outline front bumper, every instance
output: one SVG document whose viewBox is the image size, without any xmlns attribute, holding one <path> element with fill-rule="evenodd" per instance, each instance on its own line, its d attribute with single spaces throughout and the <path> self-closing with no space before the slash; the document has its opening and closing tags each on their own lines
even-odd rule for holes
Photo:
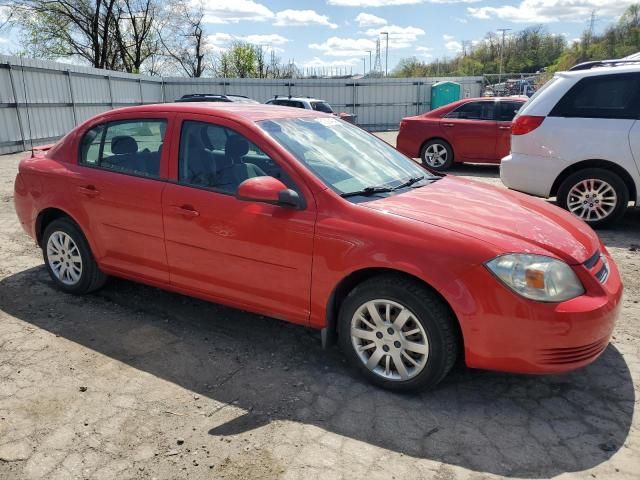
<svg viewBox="0 0 640 480">
<path fill-rule="evenodd" d="M 475 317 L 460 318 L 465 344 L 465 361 L 469 367 L 530 374 L 560 373 L 583 367 L 594 361 L 608 345 L 620 307 L 623 288 L 617 266 L 602 247 L 609 261 L 609 275 L 603 283 L 594 275 L 602 269 L 602 259 L 588 268 L 584 265 L 573 267 L 586 289 L 585 295 L 560 303 L 544 303 L 524 299 L 501 284 L 483 267 L 474 272 L 474 282 L 479 282 L 487 292 L 477 303 L 478 313 Z"/>
</svg>

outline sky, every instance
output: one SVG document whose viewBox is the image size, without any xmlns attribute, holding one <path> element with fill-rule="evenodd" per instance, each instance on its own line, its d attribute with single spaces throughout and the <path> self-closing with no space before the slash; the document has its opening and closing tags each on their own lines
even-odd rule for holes
<svg viewBox="0 0 640 480">
<path fill-rule="evenodd" d="M 384 70 L 386 37 L 380 35 L 381 31 L 389 33 L 388 67 L 391 71 L 402 57 L 416 56 L 426 61 L 444 57 L 451 57 L 460 52 L 463 42 L 475 42 L 483 38 L 487 32 L 506 27 L 516 31 L 532 25 L 542 24 L 552 33 L 563 35 L 570 41 L 575 40 L 588 25 L 592 11 L 596 13 L 595 31 L 599 31 L 618 18 L 634 0 L 315 0 L 204 0 L 206 32 L 214 50 L 222 49 L 234 40 L 245 40 L 274 50 L 283 62 L 293 61 L 300 67 L 351 67 L 354 73 L 363 71 L 363 57 L 369 70 L 369 50 L 373 50 L 375 60 L 375 38 L 382 37 L 382 66 Z M 15 45 L 16 32 L 2 32 L 0 36 L 0 52 L 8 53 Z"/>
</svg>

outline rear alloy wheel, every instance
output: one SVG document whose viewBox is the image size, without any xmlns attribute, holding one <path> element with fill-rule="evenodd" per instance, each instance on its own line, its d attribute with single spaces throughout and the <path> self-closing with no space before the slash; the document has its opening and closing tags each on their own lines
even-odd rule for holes
<svg viewBox="0 0 640 480">
<path fill-rule="evenodd" d="M 399 275 L 383 275 L 368 280 L 357 286 L 345 299 L 340 310 L 339 339 L 341 347 L 353 365 L 373 383 L 385 388 L 395 390 L 412 390 L 433 387 L 448 373 L 455 361 L 458 349 L 457 339 L 454 326 L 455 320 L 449 310 L 435 294 L 418 282 Z"/>
<path fill-rule="evenodd" d="M 449 144 L 443 140 L 431 140 L 424 145 L 421 152 L 421 159 L 424 165 L 434 170 L 441 171 L 449 169 L 453 163 L 453 152 Z"/>
<path fill-rule="evenodd" d="M 46 267 L 52 279 L 58 288 L 66 292 L 76 294 L 84 294 L 98 289 L 103 286 L 107 278 L 99 269 L 87 242 L 84 236 L 76 224 L 68 218 L 59 218 L 50 223 L 45 229 L 42 240 L 43 254 Z"/>
<path fill-rule="evenodd" d="M 580 218 L 594 228 L 603 227 L 615 223 L 624 215 L 629 199 L 628 188 L 619 176 L 607 170 L 593 168 L 579 171 L 569 176 L 561 185 L 558 190 L 558 204 Z"/>
</svg>

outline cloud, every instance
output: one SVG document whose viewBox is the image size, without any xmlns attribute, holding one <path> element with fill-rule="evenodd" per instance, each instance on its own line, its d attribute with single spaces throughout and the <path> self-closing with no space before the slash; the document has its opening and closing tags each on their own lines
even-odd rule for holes
<svg viewBox="0 0 640 480">
<path fill-rule="evenodd" d="M 242 41 L 257 45 L 263 46 L 267 51 L 282 52 L 282 48 L 277 47 L 277 45 L 282 45 L 289 41 L 288 39 L 278 34 L 258 35 L 237 36 L 226 33 L 220 32 L 207 35 L 207 40 L 211 50 L 217 52 L 224 50 L 234 41 Z"/>
<path fill-rule="evenodd" d="M 461 42 L 457 41 L 454 36 L 448 34 L 444 34 L 443 36 L 444 44 L 445 48 L 450 51 L 456 53 L 454 52 L 458 52 L 462 50 L 462 46 Z"/>
<path fill-rule="evenodd" d="M 366 35 L 372 37 L 376 37 L 380 35 L 382 28 L 389 33 L 389 49 L 395 49 L 405 48 L 409 47 L 417 40 L 418 36 L 424 35 L 425 31 L 420 28 L 411 26 L 405 27 L 394 25 L 388 25 L 384 27 L 368 29 L 365 33 Z M 382 37 L 381 41 L 385 41 L 385 37 Z"/>
<path fill-rule="evenodd" d="M 478 19 L 500 19 L 513 22 L 526 23 L 549 23 L 561 21 L 574 22 L 582 22 L 591 15 L 592 11 L 596 11 L 599 17 L 616 17 L 620 15 L 632 4 L 638 0 L 582 0 L 578 1 L 556 0 L 522 0 L 518 5 L 505 5 L 497 7 L 491 7 L 467 8 L 470 15 Z"/>
<path fill-rule="evenodd" d="M 346 56 L 348 57 L 364 55 L 365 51 L 375 49 L 375 43 L 373 40 L 364 38 L 355 39 L 349 38 L 332 37 L 321 43 L 313 43 L 309 45 L 310 49 L 320 50 L 325 56 Z"/>
<path fill-rule="evenodd" d="M 290 40 L 278 34 L 268 34 L 264 35 L 254 34 L 255 35 L 250 35 L 239 38 L 250 43 L 258 45 L 264 44 L 267 45 L 282 45 Z"/>
<path fill-rule="evenodd" d="M 328 4 L 336 6 L 369 8 L 378 7 L 409 5 L 413 5 L 421 3 L 449 4 L 460 3 L 474 3 L 483 0 L 328 0 Z"/>
<path fill-rule="evenodd" d="M 360 27 L 365 27 L 385 25 L 387 24 L 387 20 L 378 16 L 362 12 L 356 16 L 355 20 Z"/>
<path fill-rule="evenodd" d="M 320 14 L 313 10 L 299 10 L 287 9 L 276 13 L 274 26 L 302 26 L 315 25 L 326 26 L 332 29 L 337 28 L 337 25 L 329 20 L 328 16 Z"/>
<path fill-rule="evenodd" d="M 260 22 L 270 20 L 274 18 L 274 14 L 270 9 L 263 5 L 252 0 L 205 0 L 202 4 L 204 8 L 204 15 L 203 19 L 204 23 L 216 24 L 237 23 L 243 21 L 247 21 Z M 198 2 L 198 0 L 192 0 L 192 4 Z"/>
<path fill-rule="evenodd" d="M 376 7 L 393 6 L 422 3 L 425 0 L 328 0 L 327 3 L 331 5 L 339 6 L 354 7 Z"/>
<path fill-rule="evenodd" d="M 342 59 L 330 61 L 324 60 L 318 57 L 313 58 L 302 63 L 302 66 L 306 68 L 331 67 L 350 67 L 361 63 L 362 59 L 360 58 L 356 58 Z"/>
</svg>

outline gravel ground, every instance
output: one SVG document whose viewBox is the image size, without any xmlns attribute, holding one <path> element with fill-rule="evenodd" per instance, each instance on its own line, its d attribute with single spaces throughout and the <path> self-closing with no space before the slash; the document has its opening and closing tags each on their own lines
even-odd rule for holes
<svg viewBox="0 0 640 480">
<path fill-rule="evenodd" d="M 640 479 L 640 421 L 637 398 L 640 381 L 640 247 L 640 209 L 630 212 L 620 227 L 600 233 L 621 268 L 626 286 L 624 305 L 610 346 L 592 366 L 570 374 L 540 377 L 494 373 L 457 367 L 436 392 L 402 395 L 377 390 L 353 374 L 338 350 L 321 351 L 318 332 L 121 280 L 111 280 L 101 292 L 80 299 L 54 290 L 42 263 L 41 254 L 19 227 L 12 204 L 13 181 L 21 155 L 0 156 L 0 479 L 204 479 L 402 479 L 571 478 Z M 495 166 L 462 166 L 452 172 L 500 185 Z"/>
</svg>

